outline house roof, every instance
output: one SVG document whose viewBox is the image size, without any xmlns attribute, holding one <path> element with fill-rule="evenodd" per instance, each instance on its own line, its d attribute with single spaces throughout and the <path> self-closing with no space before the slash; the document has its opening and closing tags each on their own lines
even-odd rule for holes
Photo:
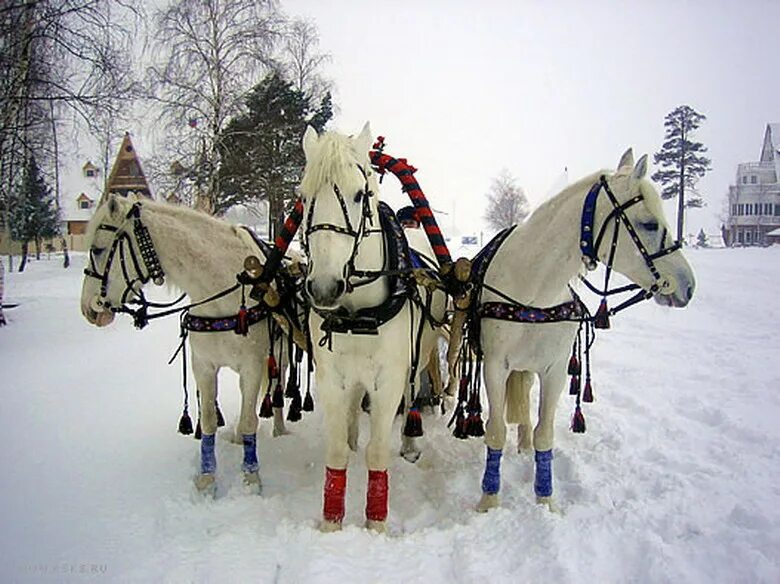
<svg viewBox="0 0 780 584">
<path fill-rule="evenodd" d="M 768 236 L 780 236 L 780 228 L 777 228 L 765 234 Z"/>
<path fill-rule="evenodd" d="M 769 123 L 766 128 L 765 135 L 760 158 L 761 162 L 773 163 L 775 170 L 776 180 L 780 182 L 780 123 Z"/>
<path fill-rule="evenodd" d="M 151 198 L 151 192 L 147 182 L 131 140 L 129 133 L 125 133 L 121 146 L 107 183 L 107 191 L 117 193 L 127 196 L 131 191 Z"/>
</svg>

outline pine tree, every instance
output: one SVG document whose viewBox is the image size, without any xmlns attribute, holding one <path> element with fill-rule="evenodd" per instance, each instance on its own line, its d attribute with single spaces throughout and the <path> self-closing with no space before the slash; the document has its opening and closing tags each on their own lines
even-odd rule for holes
<svg viewBox="0 0 780 584">
<path fill-rule="evenodd" d="M 307 125 L 312 125 L 319 133 L 332 117 L 331 94 L 326 94 L 317 108 L 313 108 L 307 95 L 297 89 L 275 72 L 270 74 L 251 91 L 246 100 L 247 113 L 233 119 L 227 126 L 222 139 L 222 163 L 220 169 L 221 193 L 215 205 L 215 214 L 222 214 L 233 205 L 262 200 L 269 201 L 269 222 L 273 233 L 287 202 L 294 197 L 294 189 L 301 178 L 305 162 L 301 141 Z"/>
<path fill-rule="evenodd" d="M 677 239 L 683 242 L 684 226 L 684 210 L 689 207 L 698 208 L 704 205 L 702 198 L 696 193 L 695 186 L 697 182 L 710 168 L 710 159 L 704 156 L 708 149 L 701 143 L 693 140 L 693 135 L 706 117 L 686 105 L 681 105 L 665 116 L 665 141 L 659 151 L 654 154 L 654 163 L 662 167 L 650 177 L 662 185 L 661 196 L 665 199 L 678 198 L 677 231 Z M 693 194 L 686 197 L 688 192 Z"/>
<path fill-rule="evenodd" d="M 59 217 L 51 190 L 46 183 L 35 158 L 31 156 L 28 160 L 10 215 L 10 232 L 13 239 L 22 243 L 22 258 L 18 271 L 23 272 L 26 265 L 30 241 L 34 242 L 39 251 L 41 239 L 56 236 L 59 231 Z"/>
</svg>

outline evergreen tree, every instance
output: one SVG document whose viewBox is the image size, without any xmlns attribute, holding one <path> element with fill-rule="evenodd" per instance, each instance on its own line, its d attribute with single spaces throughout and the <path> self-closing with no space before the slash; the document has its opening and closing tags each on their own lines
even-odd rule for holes
<svg viewBox="0 0 780 584">
<path fill-rule="evenodd" d="M 693 135 L 706 117 L 686 105 L 681 105 L 665 116 L 665 141 L 659 151 L 654 154 L 654 163 L 662 167 L 650 177 L 662 185 L 661 196 L 665 199 L 678 198 L 677 223 L 677 239 L 683 242 L 684 228 L 684 211 L 686 207 L 701 207 L 705 204 L 695 190 L 696 183 L 710 168 L 710 159 L 704 156 L 708 149 L 701 143 L 693 140 Z M 688 192 L 693 194 L 686 197 Z"/>
<path fill-rule="evenodd" d="M 266 200 L 269 204 L 269 221 L 272 236 L 288 201 L 294 198 L 294 189 L 301 178 L 305 162 L 301 141 L 307 125 L 311 125 L 320 133 L 333 115 L 331 97 L 328 92 L 315 109 L 306 94 L 293 88 L 278 72 L 267 75 L 251 92 L 246 99 L 247 113 L 234 118 L 227 126 L 222 139 L 222 163 L 220 169 L 220 195 L 215 205 L 215 214 L 222 214 L 234 205 Z"/>
<path fill-rule="evenodd" d="M 31 156 L 28 161 L 10 213 L 10 232 L 13 239 L 22 243 L 22 257 L 19 269 L 21 273 L 26 265 L 30 241 L 34 242 L 39 254 L 41 240 L 59 234 L 59 217 L 51 190 L 46 184 L 35 158 Z"/>
<path fill-rule="evenodd" d="M 697 239 L 697 245 L 700 247 L 704 248 L 709 247 L 709 243 L 708 238 L 706 234 L 702 228 L 698 234 Z"/>
</svg>

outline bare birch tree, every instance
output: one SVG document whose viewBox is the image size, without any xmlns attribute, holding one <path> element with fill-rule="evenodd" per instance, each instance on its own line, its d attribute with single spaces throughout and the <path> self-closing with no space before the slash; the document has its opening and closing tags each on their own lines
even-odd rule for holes
<svg viewBox="0 0 780 584">
<path fill-rule="evenodd" d="M 267 0 L 178 0 L 156 14 L 156 38 L 160 40 L 152 47 L 157 58 L 148 71 L 149 97 L 159 105 L 167 139 L 169 163 L 156 163 L 157 168 L 169 167 L 175 160 L 191 180 L 187 182 L 194 187 L 193 197 L 196 207 L 212 214 L 219 191 L 220 140 L 228 120 L 242 111 L 244 95 L 272 64 L 272 51 L 281 34 L 282 20 L 274 2 Z"/>
<path fill-rule="evenodd" d="M 523 190 L 517 183 L 516 179 L 506 170 L 502 170 L 500 174 L 493 180 L 489 191 L 486 195 L 487 203 L 484 218 L 491 228 L 500 230 L 523 221 L 529 212 L 529 206 L 527 198 Z"/>
</svg>

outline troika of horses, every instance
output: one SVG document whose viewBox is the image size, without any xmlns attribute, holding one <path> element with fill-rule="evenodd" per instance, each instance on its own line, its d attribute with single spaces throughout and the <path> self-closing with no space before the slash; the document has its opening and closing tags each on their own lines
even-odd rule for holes
<svg viewBox="0 0 780 584">
<path fill-rule="evenodd" d="M 340 530 L 345 513 L 347 470 L 351 450 L 357 450 L 360 412 L 368 411 L 370 436 L 364 451 L 368 471 L 365 504 L 366 527 L 380 532 L 386 529 L 394 418 L 402 413 L 401 455 L 413 463 L 420 455 L 415 439 L 422 435 L 420 379 L 425 367 L 439 372 L 439 340 L 448 340 L 446 390 L 434 384 L 434 398 L 451 407 L 447 417 L 456 437 L 485 436 L 486 458 L 477 511 L 499 506 L 501 460 L 509 424 L 517 424 L 517 450 L 534 452 L 536 501 L 554 510 L 552 469 L 555 409 L 566 388 L 576 402 L 570 429 L 585 432 L 583 404 L 594 400 L 589 357 L 596 329 L 610 328 L 610 318 L 642 300 L 651 299 L 664 306 L 685 307 L 692 298 L 696 282 L 679 242 L 672 241 L 656 189 L 646 180 L 647 156 L 635 161 L 629 148 L 613 171 L 599 171 L 572 184 L 543 204 L 524 222 L 500 232 L 475 257 L 453 260 L 411 165 L 384 152 L 384 138 L 373 139 L 368 123 L 356 137 L 308 128 L 302 140 L 306 163 L 295 202 L 274 243 L 267 243 L 248 230 L 182 206 L 108 194 L 101 202 L 88 228 L 89 250 L 80 307 L 88 322 L 103 328 L 119 313 L 130 315 L 138 329 L 163 316 L 179 315 L 184 399 L 179 431 L 200 438 L 200 468 L 195 478 L 196 493 L 217 494 L 215 436 L 224 421 L 218 404 L 217 373 L 224 366 L 238 373 L 241 401 L 235 439 L 243 445 L 242 470 L 246 484 L 261 491 L 256 441 L 258 418 L 273 418 L 273 435 L 286 434 L 286 421 L 295 422 L 314 407 L 313 392 L 324 411 L 325 451 L 321 531 Z M 423 229 L 408 237 L 391 208 L 379 199 L 379 179 L 389 172 L 399 178 Z M 149 282 L 183 292 L 177 300 L 163 304 L 149 300 L 144 291 Z M 189 347 L 196 388 L 196 420 L 191 419 L 185 354 Z M 538 416 L 534 427 L 531 421 L 530 392 L 539 378 Z M 576 291 L 585 288 L 600 300 L 593 314 Z M 619 272 L 632 283 L 610 288 L 611 273 Z M 601 263 L 604 282 L 595 284 L 586 277 Z M 487 396 L 487 422 L 482 421 L 481 396 Z M 616 294 L 625 299 L 610 308 L 607 299 Z M 297 234 L 302 254 L 289 246 Z"/>
</svg>

